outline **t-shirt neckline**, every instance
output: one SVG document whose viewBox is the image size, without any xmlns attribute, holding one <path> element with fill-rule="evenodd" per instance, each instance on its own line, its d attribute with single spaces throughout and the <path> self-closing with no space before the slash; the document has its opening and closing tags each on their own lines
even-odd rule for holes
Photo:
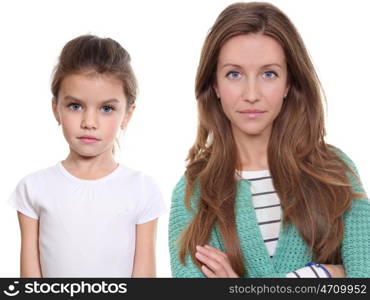
<svg viewBox="0 0 370 300">
<path fill-rule="evenodd" d="M 102 182 L 114 177 L 121 169 L 122 167 L 122 165 L 118 163 L 116 168 L 108 174 L 100 178 L 94 179 L 85 179 L 79 178 L 73 175 L 63 166 L 62 161 L 60 161 L 57 163 L 57 167 L 64 176 L 71 180 L 75 182 L 89 184 L 94 184 Z"/>
</svg>

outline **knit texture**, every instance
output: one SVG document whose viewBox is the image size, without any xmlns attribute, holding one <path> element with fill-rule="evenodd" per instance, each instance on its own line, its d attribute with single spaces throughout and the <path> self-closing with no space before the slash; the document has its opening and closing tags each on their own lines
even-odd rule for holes
<svg viewBox="0 0 370 300">
<path fill-rule="evenodd" d="M 258 224 L 252 201 L 249 180 L 239 180 L 237 184 L 237 193 L 235 201 L 236 219 L 237 230 L 247 272 L 246 277 L 273 278 L 285 277 L 287 273 L 291 272 L 303 267 L 312 260 L 312 256 L 307 245 L 293 225 L 287 225 L 283 231 L 281 222 L 278 245 L 274 256 L 270 258 L 263 240 Z M 350 208 L 344 213 L 344 235 L 341 249 L 343 264 L 346 271 L 346 277 L 370 277 L 370 202 L 367 197 L 353 200 Z M 193 262 L 190 255 L 186 255 L 186 266 L 179 261 L 179 249 L 178 240 L 181 234 L 191 221 L 194 213 L 186 208 L 184 203 L 186 182 L 184 175 L 174 188 L 173 192 L 169 223 L 169 247 L 171 262 L 172 277 L 206 277 Z M 214 225 L 208 244 L 223 251 L 225 251 L 219 230 Z M 358 175 L 356 167 L 349 157 L 335 147 L 335 149 L 340 156 L 354 171 Z M 348 174 L 354 190 L 361 193 L 365 193 L 361 184 L 352 175 Z M 199 188 L 195 188 L 191 201 L 191 206 L 195 211 L 200 195 Z"/>
</svg>

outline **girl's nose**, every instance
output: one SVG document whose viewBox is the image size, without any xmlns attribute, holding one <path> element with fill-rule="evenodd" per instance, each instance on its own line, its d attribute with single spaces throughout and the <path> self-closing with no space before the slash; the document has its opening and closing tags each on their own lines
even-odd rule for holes
<svg viewBox="0 0 370 300">
<path fill-rule="evenodd" d="M 86 112 L 83 116 L 81 123 L 81 128 L 86 129 L 97 129 L 98 127 L 98 123 L 96 115 L 93 113 Z"/>
</svg>

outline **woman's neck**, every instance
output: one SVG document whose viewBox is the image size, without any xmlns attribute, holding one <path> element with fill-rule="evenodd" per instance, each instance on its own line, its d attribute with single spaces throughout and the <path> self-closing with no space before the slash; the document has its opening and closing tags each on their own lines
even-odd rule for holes
<svg viewBox="0 0 370 300">
<path fill-rule="evenodd" d="M 248 135 L 240 131 L 233 132 L 238 154 L 239 162 L 239 166 L 240 170 L 250 170 L 248 171 L 257 170 L 269 170 L 268 161 L 268 145 L 269 141 L 270 133 L 263 133 L 259 135 Z"/>
<path fill-rule="evenodd" d="M 114 158 L 112 151 L 107 151 L 103 153 L 96 156 L 83 156 L 71 149 L 69 154 L 67 158 L 62 162 L 64 168 L 73 175 L 79 178 L 91 180 L 98 179 L 107 175 L 113 171 L 118 165 Z"/>
</svg>

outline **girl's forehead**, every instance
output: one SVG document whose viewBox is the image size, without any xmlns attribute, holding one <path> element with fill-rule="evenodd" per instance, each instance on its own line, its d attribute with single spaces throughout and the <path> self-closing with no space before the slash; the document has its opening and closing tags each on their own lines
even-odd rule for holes
<svg viewBox="0 0 370 300">
<path fill-rule="evenodd" d="M 72 73 L 65 76 L 63 80 L 62 84 L 66 82 L 69 84 L 73 83 L 74 84 L 80 85 L 87 84 L 101 84 L 115 86 L 122 86 L 122 81 L 113 75 L 104 73 L 103 74 L 95 72 L 96 71 L 86 71 L 84 72 L 76 73 Z"/>
<path fill-rule="evenodd" d="M 109 75 L 101 74 L 70 74 L 65 77 L 62 82 L 59 93 L 62 98 L 68 97 L 78 99 L 81 101 L 94 102 L 105 101 L 111 99 L 116 99 L 119 101 L 126 101 L 122 82 L 113 76 Z"/>
</svg>

